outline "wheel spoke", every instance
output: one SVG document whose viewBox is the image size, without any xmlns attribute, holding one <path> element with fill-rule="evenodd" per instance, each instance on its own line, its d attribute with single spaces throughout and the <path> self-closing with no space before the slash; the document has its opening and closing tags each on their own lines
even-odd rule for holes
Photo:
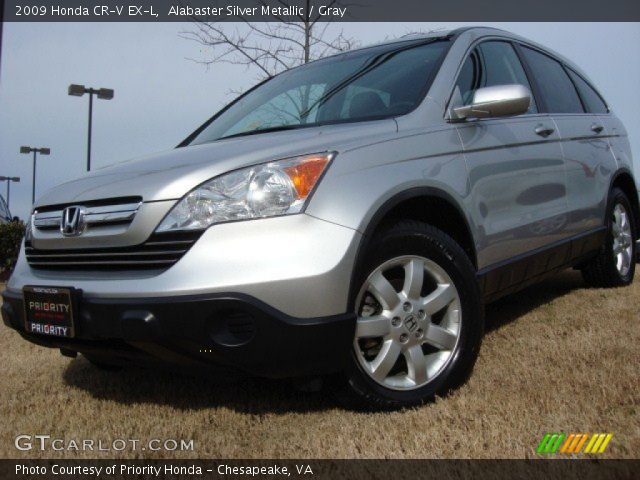
<svg viewBox="0 0 640 480">
<path fill-rule="evenodd" d="M 619 229 L 622 227 L 621 216 L 620 206 L 616 206 L 613 213 L 614 213 L 614 222 L 615 226 Z"/>
<path fill-rule="evenodd" d="M 622 259 L 622 266 L 625 270 L 629 268 L 631 264 L 631 256 L 628 250 L 629 249 L 624 249 L 621 251 Z"/>
<path fill-rule="evenodd" d="M 621 232 L 621 229 L 619 225 L 614 221 L 612 224 L 612 231 L 614 236 L 618 236 Z"/>
<path fill-rule="evenodd" d="M 389 333 L 390 329 L 390 323 L 389 319 L 381 315 L 368 317 L 362 317 L 357 320 L 356 329 L 356 337 L 361 338 L 382 337 Z"/>
<path fill-rule="evenodd" d="M 395 364 L 401 351 L 400 345 L 396 341 L 388 340 L 383 343 L 382 348 L 377 356 L 371 364 L 372 375 L 380 381 L 384 380 Z"/>
<path fill-rule="evenodd" d="M 454 333 L 446 329 L 434 324 L 430 324 L 425 335 L 425 341 L 430 344 L 442 350 L 453 350 L 458 336 Z"/>
<path fill-rule="evenodd" d="M 627 214 L 624 211 L 620 213 L 620 218 L 621 222 L 620 223 L 620 227 L 623 231 L 628 224 Z"/>
<path fill-rule="evenodd" d="M 451 284 L 439 284 L 437 288 L 425 298 L 423 302 L 426 313 L 431 316 L 440 311 L 455 299 L 456 296 L 455 289 Z"/>
<path fill-rule="evenodd" d="M 615 255 L 616 255 L 622 252 L 623 248 L 623 246 L 621 242 L 620 242 L 616 239 L 613 244 L 613 251 Z"/>
<path fill-rule="evenodd" d="M 408 298 L 415 299 L 419 298 L 422 288 L 424 276 L 424 263 L 417 259 L 412 259 L 404 265 L 405 277 L 404 282 L 403 291 Z"/>
<path fill-rule="evenodd" d="M 415 345 L 406 351 L 404 355 L 407 363 L 408 371 L 408 375 L 411 380 L 413 380 L 416 385 L 423 383 L 427 380 L 427 370 L 426 359 L 421 347 L 419 345 Z"/>
<path fill-rule="evenodd" d="M 398 294 L 390 282 L 386 279 L 382 273 L 377 271 L 369 281 L 369 291 L 382 305 L 386 309 L 392 309 L 396 307 L 400 301 Z"/>
</svg>

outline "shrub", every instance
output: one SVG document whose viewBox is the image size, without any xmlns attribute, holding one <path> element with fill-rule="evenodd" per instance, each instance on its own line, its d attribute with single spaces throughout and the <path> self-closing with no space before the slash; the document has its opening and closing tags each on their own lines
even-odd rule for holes
<svg viewBox="0 0 640 480">
<path fill-rule="evenodd" d="M 15 265 L 25 232 L 25 225 L 22 221 L 0 224 L 0 280 L 8 278 Z"/>
</svg>

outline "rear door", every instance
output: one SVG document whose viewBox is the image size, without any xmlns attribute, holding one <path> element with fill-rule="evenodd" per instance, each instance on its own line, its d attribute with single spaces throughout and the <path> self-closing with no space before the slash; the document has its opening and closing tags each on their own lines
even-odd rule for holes
<svg viewBox="0 0 640 480">
<path fill-rule="evenodd" d="M 532 97 L 532 103 L 527 114 L 514 117 L 471 120 L 457 125 L 466 156 L 469 175 L 469 194 L 467 208 L 483 232 L 478 244 L 478 262 L 481 270 L 524 255 L 566 237 L 566 200 L 565 167 L 558 136 L 552 118 L 539 112 L 536 99 Z M 511 42 L 499 40 L 487 40 L 476 46 L 465 61 L 458 76 L 450 105 L 469 104 L 476 89 L 493 85 L 520 84 L 532 91 L 532 85 Z"/>
<path fill-rule="evenodd" d="M 541 92 L 541 100 L 545 111 L 551 114 L 560 134 L 567 170 L 568 229 L 573 236 L 602 228 L 611 175 L 616 169 L 616 163 L 609 146 L 606 116 L 608 116 L 608 109 L 604 101 L 585 79 L 562 63 L 541 51 L 525 46 L 521 46 L 522 54 L 530 69 Z"/>
</svg>

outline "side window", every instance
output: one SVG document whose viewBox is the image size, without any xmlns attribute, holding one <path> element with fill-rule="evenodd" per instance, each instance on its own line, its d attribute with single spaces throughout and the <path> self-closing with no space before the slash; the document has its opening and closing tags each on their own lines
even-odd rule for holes
<svg viewBox="0 0 640 480">
<path fill-rule="evenodd" d="M 477 88 L 503 85 L 518 84 L 525 86 L 531 91 L 531 87 L 521 63 L 513 47 L 509 43 L 500 41 L 489 41 L 481 44 L 471 53 L 463 65 L 456 83 L 464 105 L 471 104 L 474 92 Z M 537 113 L 537 107 L 533 96 L 528 113 Z"/>
<path fill-rule="evenodd" d="M 571 70 L 567 69 L 569 75 L 574 83 L 585 106 L 589 112 L 599 114 L 604 113 L 608 113 L 608 109 L 606 104 L 597 92 L 580 76 Z"/>
<path fill-rule="evenodd" d="M 477 51 L 474 50 L 467 58 L 459 74 L 456 85 L 462 99 L 463 104 L 467 105 L 471 103 L 473 96 L 473 92 L 478 88 L 477 85 L 480 75 L 480 66 Z"/>
<path fill-rule="evenodd" d="M 581 101 L 573 84 L 560 63 L 549 56 L 527 47 L 523 46 L 522 50 L 526 61 L 529 65 L 532 71 L 548 109 L 549 113 L 585 113 Z"/>
</svg>

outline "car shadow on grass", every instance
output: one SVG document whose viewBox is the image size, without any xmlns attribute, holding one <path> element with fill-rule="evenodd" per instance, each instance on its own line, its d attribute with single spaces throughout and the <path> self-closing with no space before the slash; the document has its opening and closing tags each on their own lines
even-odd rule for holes
<svg viewBox="0 0 640 480">
<path fill-rule="evenodd" d="M 257 378 L 237 371 L 217 369 L 213 372 L 178 370 L 169 366 L 145 367 L 130 366 L 117 371 L 104 371 L 92 365 L 80 355 L 70 362 L 63 374 L 63 380 L 67 385 L 88 392 L 93 398 L 113 401 L 123 404 L 139 403 L 169 406 L 181 410 L 195 410 L 225 407 L 239 412 L 252 414 L 267 413 L 285 414 L 295 412 L 303 413 L 326 410 L 338 406 L 330 394 L 333 388 L 310 392 L 300 391 L 292 381 Z"/>
<path fill-rule="evenodd" d="M 326 382 L 321 391 L 303 392 L 296 388 L 293 382 L 258 378 L 235 371 L 219 369 L 212 373 L 181 371 L 160 366 L 156 368 L 128 367 L 116 372 L 101 371 L 80 356 L 68 365 L 63 375 L 66 385 L 88 392 L 93 398 L 113 401 L 123 404 L 141 403 L 146 404 L 165 405 L 182 410 L 194 410 L 224 407 L 243 413 L 255 414 L 266 413 L 284 414 L 294 412 L 302 413 L 341 408 L 362 411 L 364 406 L 352 402 L 344 396 L 336 382 Z M 527 313 L 555 299 L 585 286 L 579 272 L 567 271 L 548 279 L 541 283 L 504 298 L 488 306 L 486 317 L 486 331 L 490 332 L 515 321 Z"/>
</svg>

